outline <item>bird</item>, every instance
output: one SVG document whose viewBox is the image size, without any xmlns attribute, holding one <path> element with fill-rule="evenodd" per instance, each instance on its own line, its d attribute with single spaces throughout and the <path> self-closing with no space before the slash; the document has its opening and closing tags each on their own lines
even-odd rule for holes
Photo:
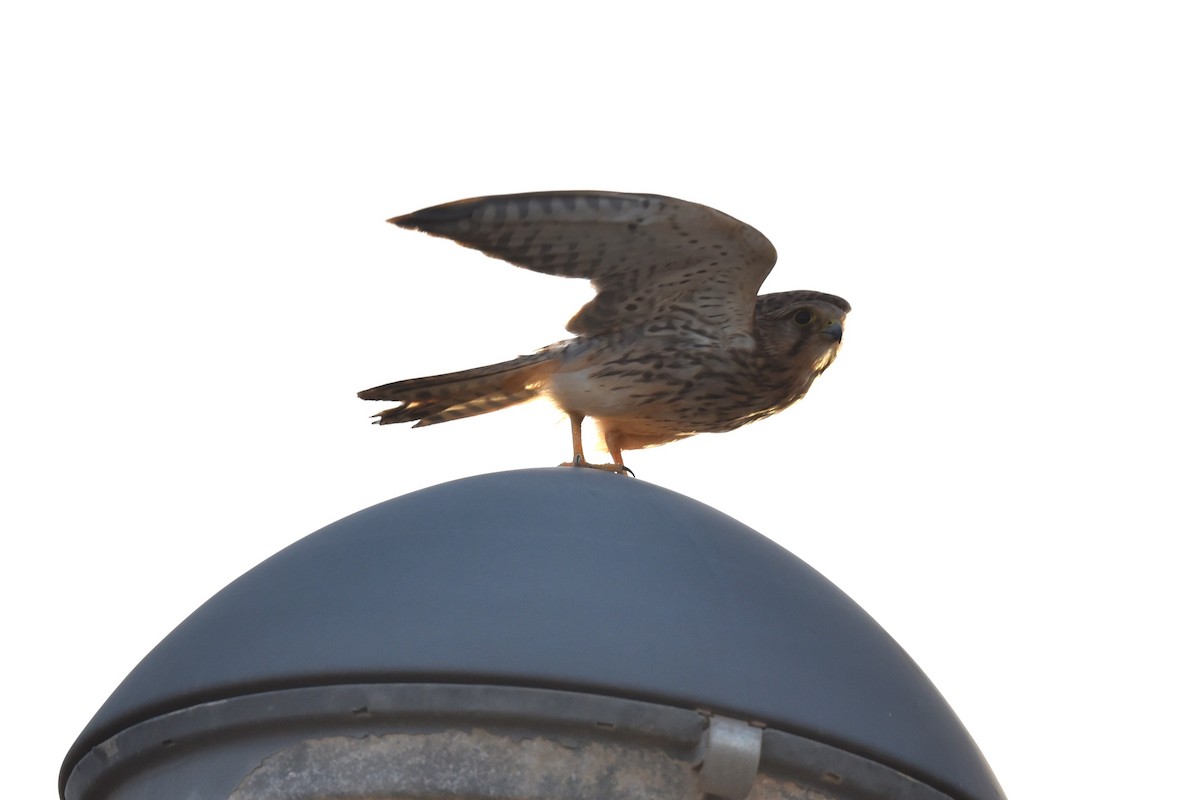
<svg viewBox="0 0 1200 800">
<path fill-rule="evenodd" d="M 444 238 L 522 268 L 550 275 L 590 280 L 596 294 L 566 324 L 573 337 L 511 360 L 467 370 L 388 383 L 357 393 L 364 400 L 400 403 L 375 415 L 376 425 L 411 422 L 421 427 L 492 412 L 545 395 L 571 420 L 572 458 L 561 466 L 588 467 L 633 475 L 624 460 L 624 452 L 665 444 L 706 432 L 726 432 L 779 412 L 806 396 L 815 378 L 835 362 L 850 304 L 837 296 L 813 290 L 757 294 L 778 256 L 772 243 L 753 227 L 705 205 L 660 195 L 603 191 L 545 191 L 471 198 L 434 206 L 387 220 L 398 227 Z M 600 432 L 613 463 L 592 463 L 585 459 L 581 423 L 591 417 Z"/>
</svg>

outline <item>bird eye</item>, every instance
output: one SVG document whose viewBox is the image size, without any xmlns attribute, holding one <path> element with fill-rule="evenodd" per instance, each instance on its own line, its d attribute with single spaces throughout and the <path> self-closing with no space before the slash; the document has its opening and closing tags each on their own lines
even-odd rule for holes
<svg viewBox="0 0 1200 800">
<path fill-rule="evenodd" d="M 813 317 L 812 313 L 806 310 L 799 310 L 793 316 L 793 321 L 800 326 L 807 326 L 813 321 Z"/>
</svg>

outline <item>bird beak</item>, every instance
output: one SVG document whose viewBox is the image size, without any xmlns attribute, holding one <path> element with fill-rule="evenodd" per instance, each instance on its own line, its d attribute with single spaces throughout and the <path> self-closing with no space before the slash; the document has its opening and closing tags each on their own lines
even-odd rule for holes
<svg viewBox="0 0 1200 800">
<path fill-rule="evenodd" d="M 827 337 L 836 342 L 842 341 L 843 329 L 841 321 L 835 320 L 820 331 L 820 334 Z"/>
</svg>

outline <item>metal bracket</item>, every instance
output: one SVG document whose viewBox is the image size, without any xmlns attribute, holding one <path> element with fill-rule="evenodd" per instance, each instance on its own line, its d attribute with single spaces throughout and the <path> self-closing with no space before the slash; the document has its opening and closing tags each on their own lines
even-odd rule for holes
<svg viewBox="0 0 1200 800">
<path fill-rule="evenodd" d="M 699 787 L 705 795 L 734 800 L 743 800 L 749 795 L 758 770 L 762 741 L 762 729 L 744 721 L 712 714 L 700 750 Z"/>
</svg>

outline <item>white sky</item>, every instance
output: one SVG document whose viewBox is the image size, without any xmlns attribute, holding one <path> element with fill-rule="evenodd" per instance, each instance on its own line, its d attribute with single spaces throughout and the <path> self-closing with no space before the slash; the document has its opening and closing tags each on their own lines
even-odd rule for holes
<svg viewBox="0 0 1200 800">
<path fill-rule="evenodd" d="M 10 797 L 53 797 L 58 766 L 74 738 L 125 674 L 187 614 L 240 573 L 309 532 L 375 502 L 469 474 L 555 464 L 569 456 L 569 427 L 551 407 L 538 405 L 423 430 L 372 427 L 356 391 L 382 382 L 498 361 L 559 339 L 587 287 L 523 271 L 383 222 L 387 217 L 461 197 L 529 190 L 590 188 L 663 193 L 713 205 L 766 232 L 782 255 L 764 290 L 824 289 L 854 304 L 840 359 L 795 409 L 742 430 L 628 455 L 639 476 L 719 508 L 784 544 L 848 592 L 908 650 L 956 709 L 1012 798 L 1163 796 L 1194 782 L 1197 653 L 1197 469 L 1195 280 L 1200 260 L 1200 27 L 1191 3 L 1003 2 L 648 4 L 395 3 L 389 4 L 11 4 L 0 21 L 2 273 L 4 613 L 10 693 L 4 737 Z"/>
</svg>

